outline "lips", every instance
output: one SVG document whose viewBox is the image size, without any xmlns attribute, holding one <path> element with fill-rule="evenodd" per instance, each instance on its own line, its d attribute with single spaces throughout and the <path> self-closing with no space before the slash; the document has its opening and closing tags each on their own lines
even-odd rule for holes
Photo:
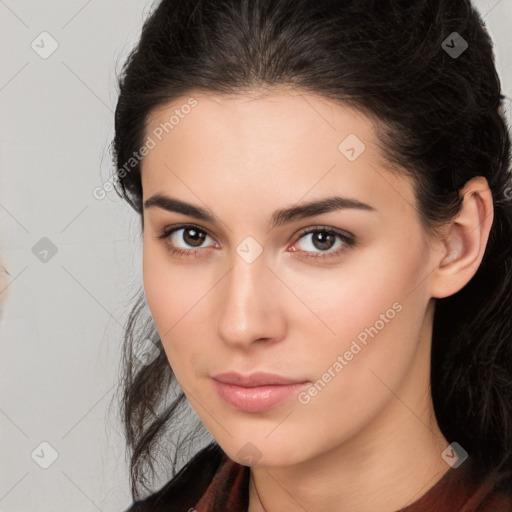
<svg viewBox="0 0 512 512">
<path fill-rule="evenodd" d="M 269 409 L 289 398 L 300 391 L 304 387 L 309 385 L 309 381 L 288 378 L 274 374 L 260 372 L 245 376 L 232 372 L 212 376 L 212 381 L 217 392 L 222 399 L 229 405 L 235 409 L 247 412 L 261 412 Z"/>
<path fill-rule="evenodd" d="M 226 372 L 228 373 L 223 373 L 212 376 L 212 378 L 223 383 L 246 387 L 253 387 L 271 385 L 289 385 L 302 383 L 307 381 L 303 379 L 294 379 L 281 376 L 274 374 L 262 372 L 258 372 L 245 376 L 242 375 L 235 372 Z"/>
</svg>

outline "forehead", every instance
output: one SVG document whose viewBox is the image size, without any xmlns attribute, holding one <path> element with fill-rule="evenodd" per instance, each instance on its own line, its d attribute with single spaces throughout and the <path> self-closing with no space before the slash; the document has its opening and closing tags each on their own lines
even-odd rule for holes
<svg viewBox="0 0 512 512">
<path fill-rule="evenodd" d="M 182 193 L 191 200 L 200 193 L 216 200 L 235 195 L 239 200 L 243 197 L 247 206 L 258 196 L 260 208 L 264 197 L 270 202 L 296 202 L 307 194 L 313 198 L 335 190 L 363 201 L 380 203 L 399 198 L 410 205 L 414 202 L 411 184 L 405 179 L 387 171 L 386 163 L 379 148 L 373 120 L 353 107 L 305 92 L 278 89 L 231 95 L 198 92 L 178 98 L 150 114 L 146 128 L 146 136 L 153 139 L 155 146 L 144 158 L 141 165 L 144 197 L 164 190 Z"/>
<path fill-rule="evenodd" d="M 146 126 L 146 134 L 154 132 L 157 139 L 165 138 L 171 133 L 176 144 L 180 144 L 190 137 L 191 131 L 204 142 L 211 140 L 216 143 L 221 140 L 228 141 L 238 147 L 246 143 L 262 140 L 266 143 L 264 147 L 258 148 L 261 152 L 269 152 L 277 145 L 301 142 L 307 139 L 313 143 L 320 139 L 326 144 L 332 144 L 350 133 L 356 134 L 362 140 L 371 144 L 376 141 L 372 120 L 351 106 L 300 90 L 291 90 L 281 87 L 271 90 L 267 89 L 229 95 L 199 92 L 177 98 L 171 102 L 159 107 L 149 114 Z"/>
</svg>

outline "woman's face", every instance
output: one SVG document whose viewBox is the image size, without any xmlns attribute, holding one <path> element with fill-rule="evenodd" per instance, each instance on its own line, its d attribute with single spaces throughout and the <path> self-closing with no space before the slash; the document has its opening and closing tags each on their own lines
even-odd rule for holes
<svg viewBox="0 0 512 512">
<path fill-rule="evenodd" d="M 348 107 L 311 95 L 276 90 L 260 96 L 228 96 L 200 93 L 187 96 L 152 114 L 146 132 L 149 151 L 142 162 L 143 202 L 154 202 L 144 208 L 143 270 L 145 295 L 171 367 L 196 413 L 227 454 L 242 463 L 272 466 L 298 463 L 339 446 L 374 438 L 392 414 L 398 429 L 417 420 L 428 400 L 429 351 L 432 305 L 428 278 L 435 264 L 415 207 L 412 182 L 386 170 L 370 119 Z M 264 371 L 299 382 L 298 386 L 243 389 L 217 383 L 211 376 L 234 371 L 244 376 Z M 177 203 L 152 201 L 157 194 L 191 206 L 185 211 L 172 211 Z M 303 210 L 303 205 L 334 198 L 329 209 L 319 206 Z M 192 212 L 205 209 L 211 218 L 199 218 Z M 276 213 L 290 208 L 295 214 Z"/>
</svg>

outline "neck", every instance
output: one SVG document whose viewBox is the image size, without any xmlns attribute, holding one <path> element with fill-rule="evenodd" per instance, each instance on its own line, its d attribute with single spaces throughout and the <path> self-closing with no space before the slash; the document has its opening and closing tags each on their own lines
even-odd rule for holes
<svg viewBox="0 0 512 512">
<path fill-rule="evenodd" d="M 450 469 L 440 455 L 448 444 L 437 427 L 433 424 L 433 433 L 429 431 L 419 438 L 417 428 L 411 428 L 411 435 L 405 434 L 382 437 L 378 436 L 361 450 L 348 443 L 308 461 L 291 467 L 252 468 L 249 491 L 249 512 L 265 512 L 319 510 L 326 512 L 338 512 L 345 510 L 353 512 L 398 510 L 414 502 L 438 481 Z"/>
</svg>

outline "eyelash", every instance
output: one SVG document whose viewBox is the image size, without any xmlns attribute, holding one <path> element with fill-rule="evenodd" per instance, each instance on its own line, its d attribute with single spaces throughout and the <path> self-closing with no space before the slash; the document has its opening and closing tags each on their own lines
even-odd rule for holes
<svg viewBox="0 0 512 512">
<path fill-rule="evenodd" d="M 341 231 L 335 228 L 324 226 L 316 226 L 302 232 L 297 235 L 299 240 L 303 237 L 312 233 L 321 232 L 337 235 L 344 244 L 335 251 L 322 251 L 318 252 L 302 251 L 294 251 L 297 252 L 304 252 L 307 258 L 320 259 L 329 259 L 338 256 L 347 249 L 355 246 L 355 240 L 353 235 L 348 235 Z M 205 234 L 212 238 L 206 230 L 194 224 L 183 224 L 164 229 L 156 238 L 167 240 L 175 232 L 181 229 L 192 229 Z M 174 247 L 170 244 L 166 244 L 167 249 L 170 254 L 180 257 L 198 256 L 203 248 L 185 250 Z"/>
</svg>

